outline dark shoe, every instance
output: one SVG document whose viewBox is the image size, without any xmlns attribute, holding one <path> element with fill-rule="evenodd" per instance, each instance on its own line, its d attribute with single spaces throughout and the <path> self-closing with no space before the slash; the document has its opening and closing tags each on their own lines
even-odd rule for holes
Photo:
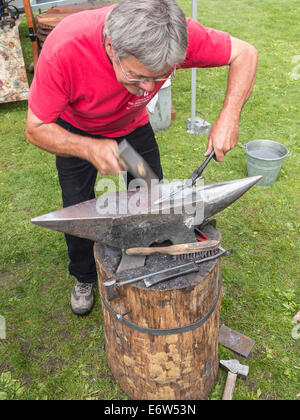
<svg viewBox="0 0 300 420">
<path fill-rule="evenodd" d="M 73 312 L 77 315 L 86 315 L 92 310 L 94 303 L 94 290 L 93 292 L 94 283 L 81 283 L 77 280 L 76 280 L 71 296 L 71 307 Z"/>
</svg>

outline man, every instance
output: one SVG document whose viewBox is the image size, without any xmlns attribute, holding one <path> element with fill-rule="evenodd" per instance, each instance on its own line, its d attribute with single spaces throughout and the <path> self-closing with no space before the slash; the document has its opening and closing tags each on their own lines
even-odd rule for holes
<svg viewBox="0 0 300 420">
<path fill-rule="evenodd" d="M 118 4 L 100 9 L 73 14 L 62 21 L 49 35 L 42 49 L 34 79 L 30 91 L 26 134 L 30 142 L 43 149 L 55 154 L 64 207 L 94 198 L 94 186 L 98 170 L 102 174 L 118 174 L 120 170 L 117 151 L 119 142 L 125 137 L 150 165 L 159 178 L 163 177 L 158 147 L 149 122 L 146 106 L 167 79 L 181 68 L 229 66 L 228 84 L 224 103 L 219 116 L 211 130 L 205 155 L 209 154 L 214 147 L 217 161 L 223 161 L 225 154 L 237 144 L 240 113 L 253 87 L 257 63 L 257 53 L 254 47 L 223 32 L 206 28 L 191 19 L 186 19 L 182 11 L 173 0 L 124 0 Z M 71 306 L 74 313 L 84 315 L 91 310 L 94 302 L 93 285 L 97 279 L 93 252 L 93 242 L 66 234 L 66 239 L 70 261 L 69 270 L 76 280 L 71 296 Z"/>
</svg>

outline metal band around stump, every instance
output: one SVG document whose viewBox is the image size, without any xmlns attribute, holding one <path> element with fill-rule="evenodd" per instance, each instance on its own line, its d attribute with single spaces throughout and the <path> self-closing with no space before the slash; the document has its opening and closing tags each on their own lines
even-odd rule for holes
<svg viewBox="0 0 300 420">
<path fill-rule="evenodd" d="M 217 295 L 213 304 L 209 310 L 204 317 L 194 323 L 190 324 L 186 326 L 168 329 L 156 329 L 143 327 L 130 321 L 125 319 L 123 315 L 116 312 L 111 308 L 105 299 L 100 289 L 99 291 L 100 296 L 103 303 L 108 312 L 112 315 L 114 319 L 132 329 L 144 333 L 154 335 L 169 335 L 182 333 L 190 331 L 198 328 L 204 324 L 209 318 L 215 310 L 218 303 L 221 291 L 222 285 L 222 273 L 220 273 L 218 285 Z"/>
</svg>

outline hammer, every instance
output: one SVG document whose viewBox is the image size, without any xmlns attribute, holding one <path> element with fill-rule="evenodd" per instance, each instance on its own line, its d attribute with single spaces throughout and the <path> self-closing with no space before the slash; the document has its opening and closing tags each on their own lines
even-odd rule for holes
<svg viewBox="0 0 300 420">
<path fill-rule="evenodd" d="M 249 371 L 249 367 L 245 365 L 240 364 L 239 361 L 234 359 L 235 360 L 220 360 L 220 365 L 228 371 L 228 373 L 224 391 L 222 400 L 232 400 L 235 385 L 237 377 L 238 376 L 245 377 L 248 375 Z"/>
</svg>

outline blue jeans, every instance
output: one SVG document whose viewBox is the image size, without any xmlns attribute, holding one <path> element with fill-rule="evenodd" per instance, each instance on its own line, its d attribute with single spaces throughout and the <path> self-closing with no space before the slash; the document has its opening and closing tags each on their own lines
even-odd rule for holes
<svg viewBox="0 0 300 420">
<path fill-rule="evenodd" d="M 94 188 L 97 176 L 97 169 L 88 161 L 75 157 L 64 157 L 56 156 L 56 164 L 62 193 L 63 207 L 67 207 L 85 201 L 95 198 Z M 96 281 L 97 275 L 93 251 L 93 241 L 66 234 L 65 237 L 68 249 L 69 261 L 69 271 L 71 275 L 76 277 L 78 281 L 85 283 L 92 283 Z M 150 123 L 138 128 L 125 137 L 132 146 L 147 162 L 157 176 L 162 180 L 163 177 L 158 146 Z M 73 133 L 88 137 L 99 138 L 99 141 L 106 137 L 93 135 L 76 128 L 60 118 L 55 122 L 65 129 Z M 129 173 L 127 179 L 127 185 L 133 178 Z M 122 141 L 124 137 L 119 138 L 114 138 L 118 143 Z"/>
</svg>

